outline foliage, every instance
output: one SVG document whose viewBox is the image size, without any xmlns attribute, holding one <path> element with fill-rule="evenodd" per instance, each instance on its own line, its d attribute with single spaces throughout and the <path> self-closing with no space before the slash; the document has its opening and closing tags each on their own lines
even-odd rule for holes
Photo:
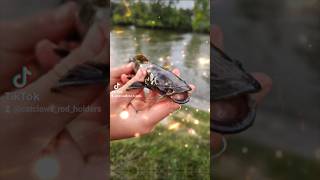
<svg viewBox="0 0 320 180">
<path fill-rule="evenodd" d="M 165 29 L 173 29 L 181 31 L 190 31 L 205 32 L 209 32 L 209 3 L 205 0 L 197 0 L 195 3 L 195 9 L 178 9 L 173 5 L 175 1 L 170 1 L 169 3 L 165 3 L 161 0 L 156 1 L 152 1 L 148 3 L 142 2 L 140 1 L 136 2 L 128 1 L 130 2 L 122 1 L 119 3 L 112 3 L 112 23 L 119 25 L 134 25 L 140 27 L 154 28 Z"/>
<path fill-rule="evenodd" d="M 199 110 L 198 111 L 185 105 L 181 110 L 169 117 L 168 122 L 176 122 L 181 124 L 180 128 L 175 130 L 170 130 L 164 125 L 159 125 L 151 134 L 136 138 L 126 140 L 116 141 L 111 143 L 111 163 L 112 179 L 126 179 L 129 177 L 133 179 L 202 179 L 204 180 L 209 179 L 210 158 L 209 113 Z M 191 128 L 197 133 L 192 135 L 189 132 Z M 199 123 L 194 123 L 195 121 L 199 121 Z"/>
<path fill-rule="evenodd" d="M 209 1 L 207 0 L 196 0 L 195 3 L 193 11 L 194 11 L 194 17 L 192 23 L 192 27 L 195 31 L 199 31 L 199 32 L 208 30 L 210 25 L 210 16 L 209 11 L 210 13 L 209 5 Z"/>
</svg>

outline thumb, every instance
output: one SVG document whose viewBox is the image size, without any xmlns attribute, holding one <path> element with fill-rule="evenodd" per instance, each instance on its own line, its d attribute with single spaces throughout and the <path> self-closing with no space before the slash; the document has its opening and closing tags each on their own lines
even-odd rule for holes
<svg viewBox="0 0 320 180">
<path fill-rule="evenodd" d="M 127 82 L 127 83 L 117 90 L 113 91 L 112 93 L 116 94 L 116 98 L 115 102 L 118 102 L 125 105 L 129 104 L 143 89 L 143 87 L 135 89 L 130 89 L 129 91 L 129 87 L 134 83 L 140 83 L 144 82 L 145 76 L 146 78 L 147 73 L 145 69 L 140 68 L 137 72 L 135 76 Z"/>
<path fill-rule="evenodd" d="M 35 107 L 46 108 L 46 111 L 37 111 L 32 113 L 28 112 L 20 112 L 7 114 L 7 117 L 13 120 L 18 125 L 14 127 L 25 127 L 23 128 L 13 128 L 13 126 L 3 127 L 6 129 L 6 133 L 14 137 L 18 135 L 27 139 L 27 142 L 34 137 L 41 137 L 42 141 L 37 141 L 37 143 L 26 143 L 27 148 L 34 152 L 38 152 L 65 127 L 67 123 L 68 123 L 81 113 L 82 111 L 75 110 L 75 108 L 82 108 L 87 106 L 103 91 L 103 87 L 93 86 L 95 87 L 89 86 L 78 88 L 71 88 L 59 93 L 54 93 L 51 90 L 66 73 L 77 65 L 89 61 L 93 61 L 98 54 L 103 50 L 105 50 L 105 37 L 99 25 L 94 25 L 89 31 L 81 47 L 73 51 L 69 56 L 64 59 L 49 72 L 23 89 L 16 91 L 16 93 L 25 94 L 29 94 L 37 96 L 36 101 L 19 101 L 19 105 L 14 101 L 3 102 L 5 99 L 0 99 L 0 109 L 6 105 L 12 107 Z M 99 59 L 99 61 L 106 61 L 107 64 L 107 59 Z M 102 107 L 94 107 L 96 111 Z M 27 119 L 29 123 L 23 120 Z"/>
<path fill-rule="evenodd" d="M 5 30 L 1 32 L 6 32 L 4 37 L 4 42 L 10 42 L 10 44 L 5 44 L 6 48 L 24 51 L 33 49 L 37 42 L 43 39 L 48 39 L 52 41 L 59 41 L 65 38 L 72 30 L 76 29 L 76 19 L 77 5 L 73 2 L 69 2 L 58 8 L 53 10 L 46 11 L 25 19 L 15 22 L 11 24 L 2 24 L 1 27 Z"/>
<path fill-rule="evenodd" d="M 223 34 L 221 28 L 217 27 L 219 26 L 214 25 L 211 27 L 210 38 L 211 43 L 212 43 L 221 48 L 223 47 Z"/>
</svg>

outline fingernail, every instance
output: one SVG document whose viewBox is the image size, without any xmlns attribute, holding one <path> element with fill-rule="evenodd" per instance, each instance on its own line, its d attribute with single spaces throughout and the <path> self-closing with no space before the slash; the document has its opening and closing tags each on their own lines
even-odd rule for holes
<svg viewBox="0 0 320 180">
<path fill-rule="evenodd" d="M 141 70 L 141 75 L 145 76 L 146 74 L 146 70 L 147 69 L 143 68 L 138 69 Z"/>
</svg>

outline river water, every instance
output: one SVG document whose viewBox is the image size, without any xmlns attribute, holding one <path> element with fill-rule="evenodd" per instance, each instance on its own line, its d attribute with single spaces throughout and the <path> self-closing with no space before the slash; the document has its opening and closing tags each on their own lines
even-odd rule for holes
<svg viewBox="0 0 320 180">
<path fill-rule="evenodd" d="M 209 37 L 207 34 L 187 33 L 179 33 L 174 31 L 164 30 L 157 30 L 137 28 L 133 26 L 128 27 L 114 27 L 110 35 L 110 39 L 111 67 L 115 67 L 127 63 L 129 58 L 139 53 L 142 53 L 148 57 L 151 62 L 163 66 L 171 68 L 169 69 L 178 68 L 181 73 L 181 77 L 189 83 L 196 85 L 196 90 L 193 94 L 191 99 L 188 104 L 207 111 L 209 107 L 210 87 L 209 77 L 210 73 Z"/>
</svg>

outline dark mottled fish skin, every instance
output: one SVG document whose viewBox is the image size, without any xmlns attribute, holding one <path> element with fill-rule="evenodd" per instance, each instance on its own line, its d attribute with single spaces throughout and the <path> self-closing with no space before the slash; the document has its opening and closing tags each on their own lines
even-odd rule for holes
<svg viewBox="0 0 320 180">
<path fill-rule="evenodd" d="M 185 104 L 190 100 L 190 96 L 189 92 L 193 89 L 183 80 L 170 71 L 166 70 L 158 65 L 150 63 L 143 55 L 138 55 L 133 58 L 129 60 L 135 63 L 135 72 L 137 72 L 140 67 L 146 68 L 147 72 L 147 75 L 144 82 L 136 82 L 131 85 L 127 90 L 142 88 L 146 87 L 152 90 L 158 91 L 161 95 L 169 98 L 175 102 L 179 104 Z M 51 89 L 53 93 L 54 92 L 60 92 L 63 88 L 73 86 L 77 86 L 93 84 L 102 84 L 107 85 L 109 82 L 108 74 L 109 72 L 109 64 L 95 63 L 89 62 L 82 64 L 78 65 L 69 71 L 68 71 L 66 75 L 60 79 L 57 85 Z M 172 98 L 174 94 L 186 94 L 186 98 L 180 100 Z M 146 61 L 142 62 L 135 57 L 144 57 Z M 63 50 L 55 50 L 58 51 L 64 51 L 63 55 L 68 54 Z"/>
<path fill-rule="evenodd" d="M 240 62 L 236 60 L 231 58 L 227 55 L 221 50 L 217 47 L 211 43 L 211 57 L 213 58 L 213 62 L 211 64 L 213 71 L 211 71 L 211 83 L 212 89 L 211 94 L 214 101 L 234 97 L 243 94 L 253 93 L 257 92 L 261 90 L 261 86 L 257 80 L 253 78 L 250 74 L 245 71 Z"/>
<path fill-rule="evenodd" d="M 93 84 L 101 84 L 105 86 L 109 85 L 109 64 L 97 63 L 92 62 L 88 62 L 86 63 L 77 65 L 74 68 L 67 72 L 67 74 L 60 79 L 56 86 L 52 87 L 51 90 L 53 92 L 60 92 L 63 88 L 68 87 L 81 86 Z"/>
<path fill-rule="evenodd" d="M 184 104 L 188 102 L 190 99 L 189 91 L 193 90 L 192 89 L 185 81 L 178 76 L 171 72 L 155 64 L 149 62 L 149 61 L 145 56 L 141 55 L 136 55 L 136 56 L 130 59 L 129 62 L 133 62 L 135 63 L 135 67 L 134 69 L 136 73 L 141 67 L 142 67 L 146 69 L 147 70 L 147 74 L 144 83 L 140 83 L 140 85 L 136 84 L 128 88 L 128 90 L 137 88 L 141 88 L 146 87 L 152 90 L 157 90 L 160 94 L 160 95 L 168 97 L 176 103 L 180 104 Z M 184 93 L 188 94 L 187 95 L 185 99 L 179 100 L 172 98 L 172 95 L 177 94 L 182 94 Z"/>
<path fill-rule="evenodd" d="M 246 97 L 247 101 L 248 111 L 246 116 L 242 119 L 236 119 L 233 121 L 223 121 L 214 119 L 215 115 L 212 115 L 211 122 L 211 130 L 218 133 L 227 134 L 238 133 L 243 131 L 249 128 L 253 123 L 255 119 L 256 113 L 256 104 L 254 100 L 248 94 L 257 92 L 261 90 L 261 86 L 258 81 L 253 78 L 250 74 L 245 71 L 240 62 L 236 60 L 231 58 L 220 49 L 213 44 L 211 44 L 211 57 L 213 60 L 211 63 L 211 92 L 210 94 L 212 102 L 217 102 L 228 99 L 242 96 Z M 215 113 L 214 109 L 212 113 Z"/>
</svg>

